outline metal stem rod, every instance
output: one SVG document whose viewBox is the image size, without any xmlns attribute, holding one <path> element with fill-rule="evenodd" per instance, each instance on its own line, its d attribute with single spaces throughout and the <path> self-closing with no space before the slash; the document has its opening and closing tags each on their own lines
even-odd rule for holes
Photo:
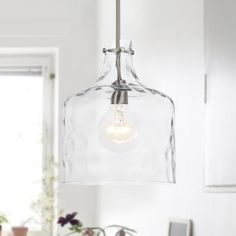
<svg viewBox="0 0 236 236">
<path fill-rule="evenodd" d="M 117 82 L 119 85 L 122 79 L 121 72 L 121 49 L 120 45 L 121 31 L 121 5 L 120 0 L 116 0 L 116 58 L 117 76 Z"/>
<path fill-rule="evenodd" d="M 120 50 L 118 49 L 120 49 L 120 45 L 121 31 L 121 4 L 120 0 L 116 0 L 116 49 Z"/>
<path fill-rule="evenodd" d="M 115 48 L 116 54 L 116 63 L 117 73 L 117 77 L 116 81 L 112 84 L 117 86 L 111 97 L 111 104 L 128 104 L 128 91 L 125 91 L 121 89 L 124 84 L 126 83 L 125 80 L 122 79 L 121 68 L 121 47 L 120 43 L 121 35 L 121 0 L 116 0 L 116 50 Z"/>
</svg>

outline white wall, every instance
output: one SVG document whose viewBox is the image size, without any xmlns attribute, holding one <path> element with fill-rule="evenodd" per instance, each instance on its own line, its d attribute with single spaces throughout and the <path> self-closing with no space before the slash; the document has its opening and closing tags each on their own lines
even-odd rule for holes
<svg viewBox="0 0 236 236">
<path fill-rule="evenodd" d="M 234 222 L 236 215 L 236 194 L 210 194 L 204 193 L 203 184 L 204 152 L 204 105 L 203 101 L 204 67 L 204 44 L 204 27 L 203 20 L 204 12 L 203 1 L 195 0 L 150 0 L 146 1 L 136 0 L 127 0 L 122 8 L 125 12 L 124 17 L 126 21 L 124 32 L 125 37 L 134 39 L 135 51 L 135 66 L 139 75 L 145 83 L 170 94 L 174 99 L 176 106 L 177 174 L 177 185 L 169 185 L 103 187 L 99 190 L 100 221 L 102 225 L 113 223 L 125 224 L 138 229 L 140 235 L 166 235 L 167 217 L 193 218 L 194 223 L 194 236 L 201 236 L 232 236 L 236 235 L 236 226 Z M 110 0 L 100 0 L 99 9 L 99 16 L 100 22 L 99 29 L 104 35 L 109 37 L 115 33 L 111 29 L 113 22 L 107 20 L 108 7 L 113 7 Z"/>
<path fill-rule="evenodd" d="M 233 221 L 236 217 L 236 196 L 232 194 L 203 194 L 204 129 L 203 78 L 204 71 L 203 60 L 203 2 L 198 0 L 127 0 L 122 8 L 125 21 L 123 34 L 125 38 L 134 40 L 135 58 L 135 66 L 139 75 L 147 85 L 161 90 L 172 96 L 176 104 L 177 173 L 177 185 L 127 186 L 82 187 L 66 186 L 61 186 L 60 207 L 66 210 L 78 210 L 83 221 L 88 225 L 99 223 L 103 225 L 112 223 L 121 224 L 136 228 L 140 235 L 166 235 L 167 220 L 168 216 L 175 217 L 192 218 L 194 222 L 194 235 L 199 236 L 234 236 L 236 232 L 236 225 Z M 4 0 L 0 2 L 0 47 L 58 47 L 60 51 L 59 103 L 61 112 L 62 101 L 69 95 L 92 84 L 97 74 L 98 67 L 101 63 L 100 48 L 104 39 L 114 38 L 114 31 L 113 12 L 114 2 L 109 0 Z"/>
</svg>

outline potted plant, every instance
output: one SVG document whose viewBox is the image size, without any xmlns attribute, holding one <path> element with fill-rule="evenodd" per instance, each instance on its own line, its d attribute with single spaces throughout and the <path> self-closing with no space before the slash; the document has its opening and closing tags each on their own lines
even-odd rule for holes
<svg viewBox="0 0 236 236">
<path fill-rule="evenodd" d="M 42 180 L 43 186 L 42 191 L 39 195 L 37 199 L 32 203 L 31 207 L 34 217 L 36 223 L 42 221 L 42 226 L 43 224 L 42 230 L 45 235 L 54 235 L 55 225 L 56 210 L 57 208 L 56 196 L 60 194 L 59 193 L 57 186 L 58 177 L 55 175 L 57 166 L 57 163 L 55 163 L 53 155 L 48 157 L 47 165 L 44 167 L 43 172 Z"/>
<path fill-rule="evenodd" d="M 29 229 L 26 225 L 32 221 L 36 221 L 35 219 L 31 217 L 32 218 L 29 218 L 23 222 L 20 226 L 16 226 L 12 227 L 12 230 L 13 236 L 27 236 L 27 234 L 29 230 Z"/>
<path fill-rule="evenodd" d="M 7 217 L 6 219 L 5 215 L 0 213 L 0 236 L 3 234 L 1 234 L 2 230 L 2 225 L 8 222 Z"/>
<path fill-rule="evenodd" d="M 28 227 L 27 227 L 23 225 L 22 226 L 18 226 L 12 227 L 12 230 L 13 236 L 27 236 L 28 231 Z"/>
<path fill-rule="evenodd" d="M 63 217 L 64 216 L 59 217 L 58 222 L 57 222 L 61 227 L 68 226 L 69 226 L 69 232 L 66 236 L 72 235 L 77 234 L 75 235 L 88 236 L 106 236 L 106 231 L 109 229 L 113 229 L 114 231 L 115 236 L 124 236 L 128 235 L 129 236 L 133 236 L 137 233 L 135 230 L 128 228 L 124 226 L 116 225 L 111 225 L 104 228 L 96 227 L 83 227 L 83 225 L 80 220 L 79 220 L 76 218 L 77 214 L 77 212 L 73 212 L 75 213 L 67 214 L 67 215 Z"/>
</svg>

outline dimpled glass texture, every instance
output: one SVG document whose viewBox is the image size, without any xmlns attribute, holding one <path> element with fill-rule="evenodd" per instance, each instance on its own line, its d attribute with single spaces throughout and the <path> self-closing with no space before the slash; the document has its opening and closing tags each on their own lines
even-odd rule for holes
<svg viewBox="0 0 236 236">
<path fill-rule="evenodd" d="M 94 86 L 78 93 L 68 98 L 64 104 L 64 139 L 63 146 L 64 180 L 66 183 L 87 184 L 122 183 L 161 182 L 175 183 L 175 154 L 174 103 L 168 96 L 154 89 L 148 88 L 141 83 L 133 68 L 132 61 L 132 52 L 131 45 L 129 42 L 126 46 L 122 45 L 123 52 L 121 54 L 121 71 L 122 79 L 126 81 L 125 88 L 128 92 L 128 104 L 115 105 L 111 105 L 111 97 L 116 89 L 112 84 L 117 79 L 116 58 L 116 53 L 111 50 L 104 50 L 105 54 L 105 59 L 101 75 Z M 119 126 L 122 119 L 122 127 L 115 127 L 114 124 Z"/>
</svg>

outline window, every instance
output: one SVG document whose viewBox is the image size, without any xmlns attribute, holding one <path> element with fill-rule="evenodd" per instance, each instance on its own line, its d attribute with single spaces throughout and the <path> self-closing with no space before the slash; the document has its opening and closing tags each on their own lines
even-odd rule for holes
<svg viewBox="0 0 236 236">
<path fill-rule="evenodd" d="M 42 235 L 53 235 L 53 223 L 55 198 L 54 185 L 54 155 L 53 150 L 54 136 L 53 121 L 54 87 L 53 56 L 47 55 L 33 55 L 29 56 L 16 54 L 0 56 L 0 149 L 0 211 L 5 213 L 9 219 L 11 225 L 17 226 L 28 220 L 28 225 L 31 231 L 42 232 Z"/>
</svg>

